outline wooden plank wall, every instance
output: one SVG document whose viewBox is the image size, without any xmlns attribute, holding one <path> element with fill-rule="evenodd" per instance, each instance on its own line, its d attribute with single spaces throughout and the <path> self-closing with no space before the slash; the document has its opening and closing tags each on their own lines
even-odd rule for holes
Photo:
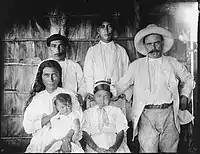
<svg viewBox="0 0 200 154">
<path fill-rule="evenodd" d="M 88 48 L 96 42 L 96 26 L 94 21 L 98 16 L 94 15 L 86 16 L 73 16 L 69 17 L 63 16 L 51 16 L 44 16 L 44 20 L 48 26 L 45 28 L 40 25 L 37 21 L 31 21 L 27 26 L 19 25 L 14 25 L 12 29 L 7 33 L 2 41 L 4 53 L 4 101 L 1 105 L 1 141 L 9 148 L 16 147 L 18 151 L 24 151 L 30 140 L 31 136 L 25 133 L 22 125 L 24 104 L 29 92 L 37 66 L 38 58 L 42 60 L 48 57 L 46 42 L 46 38 L 52 33 L 58 32 L 60 30 L 62 34 L 68 36 L 70 48 L 68 49 L 71 54 L 69 58 L 80 63 L 83 66 L 84 61 Z M 118 26 L 115 33 L 115 41 L 125 47 L 129 56 L 131 61 L 135 60 L 137 57 L 133 44 L 133 38 L 137 30 L 135 18 L 126 18 L 122 17 L 118 20 Z"/>
</svg>

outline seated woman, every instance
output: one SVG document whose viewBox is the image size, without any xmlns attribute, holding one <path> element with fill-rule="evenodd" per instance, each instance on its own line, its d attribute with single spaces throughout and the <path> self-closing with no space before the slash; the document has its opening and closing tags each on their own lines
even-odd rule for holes
<svg viewBox="0 0 200 154">
<path fill-rule="evenodd" d="M 125 116 L 121 110 L 120 108 L 109 105 L 112 94 L 110 91 L 110 86 L 109 82 L 105 81 L 99 81 L 95 83 L 94 90 L 94 98 L 96 102 L 96 105 L 84 111 L 83 125 L 82 128 L 83 134 L 83 138 L 86 143 L 86 152 L 110 153 L 115 153 L 113 152 L 122 153 L 130 152 L 130 151 L 128 147 L 124 141 L 124 134 L 128 128 L 127 121 Z"/>
<path fill-rule="evenodd" d="M 26 132 L 26 133 L 31 134 L 33 136 L 26 150 L 26 152 L 36 152 L 34 153 L 44 152 L 44 146 L 40 145 L 37 144 L 37 139 L 42 137 L 43 132 L 46 131 L 46 127 L 50 121 L 52 117 L 53 117 L 58 114 L 58 110 L 53 107 L 53 99 L 57 94 L 62 93 L 67 93 L 71 95 L 72 99 L 72 110 L 77 113 L 77 114 L 80 120 L 81 119 L 82 111 L 75 94 L 69 90 L 69 91 L 63 89 L 62 86 L 61 79 L 62 73 L 61 67 L 57 61 L 53 60 L 46 60 L 41 63 L 37 72 L 36 79 L 32 89 L 30 93 L 30 96 L 26 103 L 27 103 L 25 109 L 23 123 L 24 128 Z"/>
</svg>

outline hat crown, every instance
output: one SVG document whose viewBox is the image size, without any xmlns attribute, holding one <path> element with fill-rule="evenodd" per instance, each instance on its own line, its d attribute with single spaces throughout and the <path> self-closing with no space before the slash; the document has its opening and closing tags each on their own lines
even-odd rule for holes
<svg viewBox="0 0 200 154">
<path fill-rule="evenodd" d="M 155 24 L 149 24 L 149 26 L 148 24 L 146 28 L 155 27 L 159 27 Z"/>
</svg>

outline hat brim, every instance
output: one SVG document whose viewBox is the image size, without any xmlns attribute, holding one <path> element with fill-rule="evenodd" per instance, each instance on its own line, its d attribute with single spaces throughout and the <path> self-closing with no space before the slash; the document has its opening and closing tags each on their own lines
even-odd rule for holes
<svg viewBox="0 0 200 154">
<path fill-rule="evenodd" d="M 94 94 L 101 90 L 103 90 L 109 92 L 111 97 L 111 99 L 113 95 L 110 89 L 110 85 L 109 84 L 101 83 L 99 84 L 94 87 L 94 91 L 93 92 Z"/>
<path fill-rule="evenodd" d="M 146 28 L 145 28 L 139 31 L 136 35 L 134 39 L 134 44 L 137 51 L 138 52 L 142 54 L 143 55 L 147 55 L 147 52 L 144 46 L 143 42 L 143 38 L 148 35 L 151 34 L 159 34 L 163 36 L 164 42 L 163 49 L 163 53 L 168 52 L 170 50 L 174 43 L 174 39 L 171 32 L 168 31 L 161 27 L 148 27 Z"/>
</svg>

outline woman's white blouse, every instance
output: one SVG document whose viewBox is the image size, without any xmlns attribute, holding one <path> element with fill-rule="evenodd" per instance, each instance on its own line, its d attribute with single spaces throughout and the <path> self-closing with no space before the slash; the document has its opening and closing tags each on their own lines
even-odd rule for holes
<svg viewBox="0 0 200 154">
<path fill-rule="evenodd" d="M 53 111 L 53 101 L 52 101 L 55 96 L 60 93 L 66 93 L 71 94 L 72 98 L 72 102 L 73 106 L 72 105 L 73 110 L 81 111 L 80 108 L 80 106 L 77 100 L 74 96 L 75 96 L 72 92 L 64 90 L 64 89 L 59 87 L 51 94 L 44 90 L 38 93 L 34 96 L 32 101 L 26 109 L 24 115 L 23 124 L 24 130 L 25 128 L 26 133 L 30 134 L 34 134 L 36 132 L 41 129 L 41 121 L 42 117 L 46 115 L 50 115 Z M 81 112 L 80 115 L 82 114 Z"/>
</svg>

